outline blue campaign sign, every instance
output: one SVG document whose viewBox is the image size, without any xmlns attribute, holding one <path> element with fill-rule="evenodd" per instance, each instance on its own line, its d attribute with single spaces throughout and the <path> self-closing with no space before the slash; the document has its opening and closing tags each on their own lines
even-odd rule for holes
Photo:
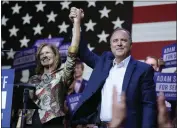
<svg viewBox="0 0 177 128">
<path fill-rule="evenodd" d="M 2 127 L 10 128 L 11 111 L 12 101 L 13 88 L 14 76 L 14 70 L 12 69 L 4 69 L 3 71 L 2 69 L 1 83 L 2 81 L 1 86 L 2 101 L 1 104 L 2 102 L 1 109 Z"/>
<path fill-rule="evenodd" d="M 156 73 L 154 77 L 154 78 L 156 85 L 156 91 L 158 96 L 159 92 L 164 92 L 166 99 L 167 100 L 177 100 L 177 77 L 176 73 Z"/>
<path fill-rule="evenodd" d="M 67 99 L 67 104 L 69 108 L 69 110 L 71 113 L 74 112 L 75 109 L 77 104 L 78 104 L 79 101 L 81 97 L 82 93 L 76 93 L 78 94 L 74 94 L 67 96 L 66 101 Z"/>
<path fill-rule="evenodd" d="M 41 43 L 42 44 L 43 43 L 52 44 L 59 48 L 62 43 L 64 39 L 65 38 L 58 37 L 60 38 L 54 38 L 48 39 L 50 38 L 41 39 L 37 40 L 34 45 L 35 46 L 39 47 Z"/>
<path fill-rule="evenodd" d="M 63 44 L 59 47 L 59 51 L 61 58 L 63 64 L 66 60 L 67 55 L 68 53 L 68 49 L 71 44 L 72 43 L 65 43 Z"/>
<path fill-rule="evenodd" d="M 16 71 L 17 70 L 27 69 L 31 67 L 35 67 L 36 65 L 36 54 L 37 48 L 35 47 L 31 47 L 33 48 L 28 48 L 22 51 L 16 53 L 14 58 L 13 67 Z"/>
<path fill-rule="evenodd" d="M 162 53 L 163 61 L 165 61 L 165 66 L 166 68 L 171 67 L 176 67 L 177 63 L 177 44 L 175 43 L 170 45 L 169 45 L 165 47 L 162 49 Z"/>
</svg>

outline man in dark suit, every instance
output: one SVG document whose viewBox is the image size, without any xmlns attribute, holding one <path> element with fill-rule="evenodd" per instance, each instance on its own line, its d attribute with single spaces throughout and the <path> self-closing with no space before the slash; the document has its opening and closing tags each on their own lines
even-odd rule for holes
<svg viewBox="0 0 177 128">
<path fill-rule="evenodd" d="M 157 113 L 156 100 L 156 96 L 155 87 L 153 79 L 154 71 L 151 66 L 139 61 L 134 60 L 130 53 L 131 52 L 132 42 L 130 33 L 126 29 L 120 28 L 116 28 L 113 32 L 111 36 L 110 41 L 111 52 L 105 52 L 100 56 L 96 55 L 87 48 L 87 44 L 82 40 L 79 47 L 79 55 L 80 59 L 93 69 L 93 71 L 88 82 L 88 86 L 84 91 L 80 101 L 77 106 L 75 111 L 72 117 L 73 123 L 93 123 L 93 120 L 101 126 L 105 128 L 109 127 L 109 123 L 112 118 L 112 90 L 114 86 L 117 90 L 117 98 L 120 102 L 120 96 L 122 92 L 125 92 L 126 94 L 127 114 L 124 126 L 126 128 L 156 128 Z M 69 15 L 70 19 L 77 18 L 76 8 L 72 7 Z"/>
<path fill-rule="evenodd" d="M 82 63 L 79 59 L 78 61 L 77 59 L 74 71 L 74 80 L 70 87 L 69 87 L 68 91 L 68 95 L 80 93 L 82 93 L 85 88 L 87 85 L 88 81 L 83 78 L 84 66 L 83 61 Z"/>
<path fill-rule="evenodd" d="M 74 71 L 74 80 L 68 89 L 67 96 L 68 97 L 72 97 L 74 95 L 79 93 L 80 94 L 81 94 L 87 85 L 88 81 L 83 78 L 84 66 L 83 61 L 82 63 L 79 59 L 75 61 L 77 62 L 76 63 Z M 69 106 L 67 105 L 67 101 L 65 101 L 65 103 L 64 107 L 66 115 L 65 116 L 65 121 L 64 119 L 65 123 L 63 124 L 65 124 L 64 128 L 68 128 L 70 124 L 70 122 L 69 122 L 71 110 L 69 110 Z"/>
</svg>

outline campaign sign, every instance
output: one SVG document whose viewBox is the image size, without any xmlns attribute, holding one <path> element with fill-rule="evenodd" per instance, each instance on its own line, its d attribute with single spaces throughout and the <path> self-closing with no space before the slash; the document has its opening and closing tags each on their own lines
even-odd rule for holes
<svg viewBox="0 0 177 128">
<path fill-rule="evenodd" d="M 34 45 L 34 46 L 39 47 L 40 45 L 40 44 L 44 43 L 51 44 L 55 45 L 58 49 L 62 43 L 64 39 L 65 38 L 54 38 L 48 39 L 50 38 L 44 38 L 46 39 L 41 39 L 36 41 Z"/>
<path fill-rule="evenodd" d="M 167 68 L 172 67 L 176 67 L 177 63 L 177 52 L 176 54 L 177 50 L 177 44 L 175 43 L 170 45 L 169 45 L 165 47 L 162 49 L 162 53 L 163 61 L 165 61 L 165 67 Z"/>
<path fill-rule="evenodd" d="M 67 104 L 69 108 L 69 110 L 72 114 L 73 113 L 76 107 L 76 106 L 78 103 L 81 97 L 81 94 L 83 93 L 76 93 L 78 94 L 74 94 L 67 96 L 66 100 L 67 98 Z"/>
<path fill-rule="evenodd" d="M 177 98 L 177 77 L 176 73 L 156 73 L 154 77 L 156 85 L 156 91 L 158 96 L 159 94 L 159 92 L 164 92 L 164 94 L 166 98 L 166 100 L 176 100 Z"/>
<path fill-rule="evenodd" d="M 37 48 L 35 47 L 31 48 L 29 48 L 22 51 L 16 53 L 14 58 L 13 67 L 14 68 L 16 69 L 14 70 L 18 70 L 27 69 L 27 68 L 36 66 L 36 54 Z"/>
<path fill-rule="evenodd" d="M 12 69 L 4 69 L 3 71 L 2 69 L 1 82 L 1 92 L 2 100 L 1 104 L 2 102 L 1 109 L 1 115 L 2 127 L 10 128 L 11 111 L 12 101 L 13 88 L 14 76 L 14 70 Z"/>
<path fill-rule="evenodd" d="M 66 60 L 68 52 L 68 49 L 71 43 L 65 43 L 61 45 L 59 49 L 59 51 L 61 58 L 62 63 L 64 63 Z"/>
</svg>

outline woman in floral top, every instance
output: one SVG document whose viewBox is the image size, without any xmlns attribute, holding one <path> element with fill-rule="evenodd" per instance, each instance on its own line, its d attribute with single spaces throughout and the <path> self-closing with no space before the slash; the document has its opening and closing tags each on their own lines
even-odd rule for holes
<svg viewBox="0 0 177 128">
<path fill-rule="evenodd" d="M 64 94 L 66 86 L 67 86 L 71 85 L 72 81 L 73 73 L 76 59 L 76 55 L 78 50 L 78 46 L 80 41 L 80 22 L 79 18 L 81 18 L 82 12 L 81 14 L 81 10 L 77 10 L 78 13 L 77 18 L 78 19 L 74 18 L 73 29 L 73 35 L 71 45 L 68 50 L 67 60 L 66 61 L 62 69 L 61 66 L 61 62 L 58 49 L 55 46 L 47 44 L 42 44 L 38 49 L 36 57 L 37 57 L 37 69 L 36 71 L 37 75 L 31 77 L 29 81 L 30 84 L 34 85 L 36 89 L 35 92 L 31 91 L 30 92 L 30 96 L 35 103 L 39 108 L 40 109 L 29 111 L 28 110 L 27 119 L 27 124 L 32 123 L 32 127 L 37 128 L 50 127 L 54 121 L 55 122 L 61 123 L 62 122 L 62 118 L 65 114 L 64 113 L 64 98 L 65 98 Z"/>
</svg>

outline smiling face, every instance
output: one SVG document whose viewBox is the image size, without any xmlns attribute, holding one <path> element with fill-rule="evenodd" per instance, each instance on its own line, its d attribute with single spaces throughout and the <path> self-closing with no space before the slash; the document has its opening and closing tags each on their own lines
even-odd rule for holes
<svg viewBox="0 0 177 128">
<path fill-rule="evenodd" d="M 119 29 L 121 30 L 116 30 L 112 35 L 110 40 L 111 50 L 115 57 L 116 58 L 122 59 L 122 60 L 129 56 L 130 55 L 130 51 L 132 46 L 131 43 L 130 36 L 125 30 Z"/>
<path fill-rule="evenodd" d="M 83 73 L 83 68 L 84 68 L 82 63 L 77 63 L 79 64 L 76 64 L 74 72 L 75 77 L 77 78 L 82 77 Z"/>
<path fill-rule="evenodd" d="M 45 43 L 42 43 L 38 48 L 36 54 L 36 64 L 37 62 L 36 70 L 36 74 L 42 74 L 47 71 L 51 72 L 52 71 L 56 70 L 56 69 L 60 68 L 61 64 L 61 60 L 58 48 L 54 45 L 49 44 Z"/>
<path fill-rule="evenodd" d="M 40 54 L 40 61 L 42 66 L 47 67 L 52 67 L 54 65 L 54 61 L 55 55 L 51 48 L 49 46 L 45 46 L 41 49 Z"/>
</svg>

